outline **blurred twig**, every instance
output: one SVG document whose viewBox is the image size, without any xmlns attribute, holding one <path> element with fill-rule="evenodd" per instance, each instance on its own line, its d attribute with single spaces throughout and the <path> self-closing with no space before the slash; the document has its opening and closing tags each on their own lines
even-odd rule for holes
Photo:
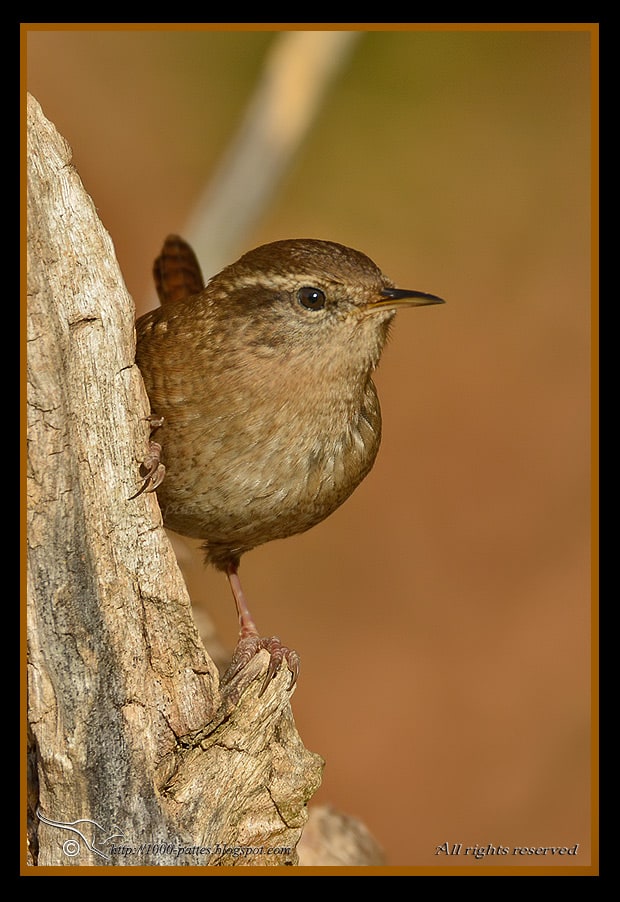
<svg viewBox="0 0 620 902">
<path fill-rule="evenodd" d="M 328 89 L 346 61 L 361 32 L 335 31 L 293 31 L 280 33 L 275 39 L 265 62 L 264 70 L 238 131 L 214 176 L 199 199 L 186 229 L 186 236 L 197 252 L 205 275 L 209 277 L 235 258 L 243 247 L 245 237 L 268 204 L 300 145 L 316 118 Z"/>
</svg>

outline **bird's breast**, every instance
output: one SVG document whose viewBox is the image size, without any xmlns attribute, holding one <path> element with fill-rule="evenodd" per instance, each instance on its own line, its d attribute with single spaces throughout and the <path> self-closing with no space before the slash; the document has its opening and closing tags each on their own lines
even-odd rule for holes
<svg viewBox="0 0 620 902">
<path fill-rule="evenodd" d="M 235 542 L 245 548 L 307 530 L 333 512 L 353 491 L 372 468 L 381 440 L 381 416 L 375 389 L 371 382 L 356 409 L 300 404 L 298 397 L 292 404 L 283 399 L 268 409 L 255 398 L 252 405 L 242 405 L 239 399 L 226 410 L 216 405 L 209 415 L 204 404 L 194 410 L 190 393 L 179 409 L 160 410 L 155 402 L 152 409 L 165 420 L 158 438 L 162 443 L 166 477 L 158 492 L 165 524 L 178 532 L 216 543 Z"/>
</svg>

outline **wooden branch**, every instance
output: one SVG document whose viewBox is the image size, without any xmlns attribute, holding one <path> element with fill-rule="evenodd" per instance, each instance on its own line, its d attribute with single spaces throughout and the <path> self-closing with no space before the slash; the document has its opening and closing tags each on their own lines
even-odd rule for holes
<svg viewBox="0 0 620 902">
<path fill-rule="evenodd" d="M 139 465 L 147 450 L 148 403 L 134 358 L 134 309 L 116 262 L 113 246 L 72 164 L 69 147 L 43 115 L 36 100 L 28 98 L 28 533 L 28 593 L 29 863 L 33 865 L 296 865 L 296 846 L 306 819 L 306 803 L 320 784 L 322 760 L 304 748 L 295 729 L 287 693 L 288 671 L 282 671 L 258 700 L 268 658 L 263 652 L 244 673 L 235 699 L 221 697 L 218 674 L 196 631 L 186 590 L 164 529 L 154 494 L 127 501 L 139 486 Z"/>
</svg>

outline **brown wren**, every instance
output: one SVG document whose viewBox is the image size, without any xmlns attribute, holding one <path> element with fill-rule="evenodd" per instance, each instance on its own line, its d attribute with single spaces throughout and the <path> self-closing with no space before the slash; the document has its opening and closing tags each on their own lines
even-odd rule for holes
<svg viewBox="0 0 620 902">
<path fill-rule="evenodd" d="M 274 636 L 262 639 L 251 617 L 237 573 L 241 556 L 258 545 L 305 531 L 329 516 L 355 489 L 372 468 L 381 440 L 381 412 L 372 378 L 397 309 L 443 303 L 441 298 L 418 291 L 398 289 L 365 254 L 331 241 L 308 239 L 281 240 L 255 248 L 213 277 L 205 287 L 194 252 L 180 237 L 169 236 L 153 268 L 161 306 L 137 319 L 137 360 L 150 401 L 152 414 L 161 426 L 161 445 L 152 442 L 143 490 L 156 490 L 165 526 L 180 534 L 203 540 L 206 560 L 228 575 L 240 622 L 239 640 L 224 680 L 231 680 L 262 647 L 270 652 L 270 665 L 261 693 L 285 659 L 294 685 L 299 671 L 299 656 Z"/>
</svg>

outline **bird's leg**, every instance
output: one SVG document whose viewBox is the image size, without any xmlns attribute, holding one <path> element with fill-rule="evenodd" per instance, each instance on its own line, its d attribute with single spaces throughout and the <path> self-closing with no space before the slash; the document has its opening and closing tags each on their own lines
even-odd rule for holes
<svg viewBox="0 0 620 902">
<path fill-rule="evenodd" d="M 260 636 L 249 610 L 242 588 L 238 572 L 238 564 L 230 563 L 227 567 L 226 571 L 230 586 L 234 597 L 239 619 L 240 631 L 239 639 L 243 639 L 252 636 Z"/>
<path fill-rule="evenodd" d="M 161 462 L 161 455 L 162 447 L 159 443 L 149 440 L 148 452 L 141 465 L 142 474 L 145 478 L 143 483 L 139 490 L 127 500 L 132 500 L 145 492 L 154 492 L 163 481 L 166 471 L 165 467 Z M 151 427 L 151 434 L 164 423 L 164 418 L 160 417 L 148 416 Z"/>
<path fill-rule="evenodd" d="M 261 649 L 266 649 L 270 655 L 270 662 L 266 677 L 259 694 L 262 695 L 270 681 L 275 676 L 285 659 L 291 675 L 289 690 L 295 685 L 300 671 L 300 659 L 296 652 L 283 645 L 277 636 L 261 637 L 250 613 L 240 582 L 237 562 L 231 562 L 226 566 L 226 571 L 236 605 L 240 627 L 239 638 L 230 665 L 223 678 L 223 683 L 229 683 Z"/>
</svg>

